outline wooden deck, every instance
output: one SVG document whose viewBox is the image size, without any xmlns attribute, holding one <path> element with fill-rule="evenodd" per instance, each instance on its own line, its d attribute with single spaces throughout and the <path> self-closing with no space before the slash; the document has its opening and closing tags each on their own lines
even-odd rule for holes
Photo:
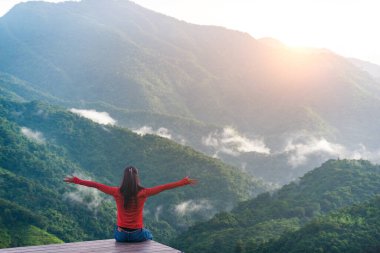
<svg viewBox="0 0 380 253">
<path fill-rule="evenodd" d="M 56 244 L 37 246 L 24 247 L 20 247 L 0 249 L 0 253 L 43 253 L 47 252 L 56 253 L 68 252 L 77 253 L 88 253 L 92 252 L 105 253 L 122 253 L 126 252 L 131 253 L 181 253 L 181 251 L 172 248 L 154 241 L 149 241 L 138 243 L 119 243 L 112 239 L 107 240 L 102 240 L 88 241 L 72 243 Z"/>
</svg>

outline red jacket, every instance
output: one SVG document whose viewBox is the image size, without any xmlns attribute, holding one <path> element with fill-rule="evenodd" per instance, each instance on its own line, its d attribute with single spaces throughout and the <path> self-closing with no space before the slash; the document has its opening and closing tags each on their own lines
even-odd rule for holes
<svg viewBox="0 0 380 253">
<path fill-rule="evenodd" d="M 117 225 L 121 227 L 133 229 L 144 228 L 143 219 L 143 210 L 145 202 L 147 198 L 163 191 L 182 186 L 189 184 L 189 180 L 185 178 L 176 182 L 174 182 L 150 188 L 145 188 L 139 191 L 137 205 L 130 205 L 125 210 L 124 205 L 124 199 L 119 190 L 119 187 L 113 187 L 102 184 L 96 182 L 84 180 L 74 177 L 74 183 L 90 187 L 93 187 L 105 193 L 113 196 L 116 202 L 117 208 Z"/>
</svg>

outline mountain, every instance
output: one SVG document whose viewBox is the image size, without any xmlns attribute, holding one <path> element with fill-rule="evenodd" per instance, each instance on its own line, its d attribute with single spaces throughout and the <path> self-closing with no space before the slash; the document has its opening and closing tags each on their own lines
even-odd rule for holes
<svg viewBox="0 0 380 253">
<path fill-rule="evenodd" d="M 60 104 L 70 108 L 93 109 L 110 113 L 120 125 L 137 131 L 145 127 L 150 127 L 152 133 L 165 128 L 173 140 L 190 145 L 197 150 L 219 158 L 265 180 L 278 184 L 284 184 L 300 176 L 326 159 L 340 157 L 357 158 L 363 157 L 376 161 L 380 160 L 377 154 L 380 138 L 377 127 L 380 117 L 380 87 L 379 80 L 350 60 L 327 50 L 317 49 L 291 49 L 271 39 L 257 40 L 247 34 L 219 27 L 193 25 L 146 9 L 126 0 L 84 0 L 80 2 L 51 3 L 39 2 L 20 3 L 0 19 L 0 71 L 21 80 L 36 91 L 58 99 Z"/>
<path fill-rule="evenodd" d="M 195 222 L 208 219 L 213 213 L 231 209 L 237 201 L 242 200 L 265 190 L 265 184 L 218 160 L 206 156 L 188 147 L 182 146 L 164 138 L 152 135 L 141 136 L 129 130 L 115 126 L 98 124 L 75 114 L 62 107 L 48 105 L 41 102 L 22 102 L 9 99 L 11 92 L 0 91 L 0 215 L 1 230 L 4 240 L 0 242 L 3 247 L 55 242 L 99 239 L 112 237 L 115 208 L 113 201 L 97 191 L 64 183 L 63 178 L 68 175 L 74 175 L 111 185 L 119 185 L 124 167 L 130 163 L 140 168 L 140 175 L 143 185 L 148 187 L 176 180 L 188 175 L 200 179 L 197 187 L 182 188 L 163 193 L 149 200 L 145 208 L 145 220 L 147 227 L 153 230 L 156 240 L 166 242 Z M 22 240 L 13 234 L 13 230 L 21 227 L 25 228 L 31 236 Z"/>
<path fill-rule="evenodd" d="M 375 80 L 380 81 L 380 66 L 376 64 L 374 64 L 370 62 L 364 61 L 359 59 L 351 58 L 350 61 L 362 70 L 366 72 L 372 76 Z"/>
<path fill-rule="evenodd" d="M 37 226 L 43 226 L 44 228 L 46 220 L 42 220 L 41 217 L 18 205 L 0 198 L 0 226 L 1 224 L 0 233 L 0 248 L 5 248 L 11 246 L 34 245 L 48 244 L 55 243 L 62 243 L 63 241 L 41 229 Z M 20 230 L 24 230 L 22 234 L 19 233 Z"/>
<path fill-rule="evenodd" d="M 331 101 L 339 94 L 344 98 L 351 95 L 349 80 L 361 82 L 349 74 L 356 68 L 343 58 L 328 52 L 315 50 L 297 52 L 284 47 L 269 47 L 246 34 L 215 27 L 191 25 L 147 10 L 127 1 L 86 0 L 79 3 L 52 4 L 40 2 L 19 4 L 1 19 L 2 63 L 1 70 L 23 79 L 56 96 L 71 100 L 101 101 L 123 108 L 148 111 L 195 118 L 202 121 L 216 123 L 220 125 L 237 125 L 243 130 L 253 130 L 258 134 L 278 133 L 280 126 L 285 130 L 302 129 L 308 125 L 298 119 L 309 119 L 304 108 L 309 107 L 325 117 L 328 109 L 322 102 Z M 291 112 L 301 114 L 290 117 L 302 125 L 297 127 L 291 122 L 273 125 L 273 116 L 284 117 Z M 41 68 L 30 68 L 30 63 L 34 63 Z M 262 116 L 263 108 L 269 112 Z M 22 58 L 28 58 L 30 62 L 25 62 Z M 369 78 L 362 74 L 360 78 Z M 276 106 L 270 101 L 277 101 Z"/>
<path fill-rule="evenodd" d="M 380 234 L 378 229 L 380 225 L 380 199 L 378 195 L 377 197 L 367 202 L 337 211 L 331 214 L 317 218 L 299 230 L 295 232 L 287 234 L 277 241 L 268 244 L 261 250 L 256 250 L 251 252 L 284 252 L 288 253 L 304 251 L 305 252 L 338 252 L 352 253 L 361 252 L 372 253 L 379 252 L 380 248 L 380 241 L 379 243 Z"/>
<path fill-rule="evenodd" d="M 341 211 L 341 208 L 349 208 L 353 205 L 372 200 L 380 191 L 380 167 L 363 160 L 329 160 L 320 167 L 309 172 L 297 181 L 284 186 L 273 194 L 267 193 L 261 194 L 255 198 L 241 203 L 230 212 L 219 213 L 207 222 L 202 222 L 195 225 L 175 239 L 173 243 L 178 248 L 186 252 L 232 252 L 244 249 L 249 252 L 334 252 L 326 250 L 325 246 L 338 237 L 342 242 L 349 240 L 345 233 L 334 230 L 330 233 L 328 229 L 332 228 L 323 226 L 324 222 L 328 223 L 333 219 L 341 220 L 334 215 L 329 213 L 336 211 L 344 224 L 349 225 L 351 219 L 344 216 L 345 210 Z M 371 234 L 373 227 L 366 226 L 373 218 L 372 213 L 368 213 L 368 220 L 364 220 L 360 231 L 357 235 L 361 233 Z M 317 240 L 323 235 L 324 227 L 327 233 L 323 242 Z M 318 249 L 318 245 L 326 251 L 313 251 L 314 246 Z M 269 245 L 273 251 L 264 251 Z M 310 234 L 310 238 L 304 237 L 305 233 Z M 375 234 L 367 238 L 375 238 Z M 315 243 L 309 245 L 310 240 Z M 327 214 L 331 216 L 321 216 Z M 339 231 L 344 231 L 344 227 Z M 361 239 L 363 243 L 366 239 Z M 353 206 L 352 210 L 356 210 Z"/>
</svg>

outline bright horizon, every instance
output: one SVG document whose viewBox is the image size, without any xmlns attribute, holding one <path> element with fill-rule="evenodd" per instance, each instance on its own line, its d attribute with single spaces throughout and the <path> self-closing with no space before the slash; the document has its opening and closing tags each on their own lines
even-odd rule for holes
<svg viewBox="0 0 380 253">
<path fill-rule="evenodd" d="M 202 0 L 131 0 L 144 7 L 190 23 L 205 25 L 216 25 L 248 33 L 256 39 L 267 37 L 277 39 L 290 46 L 326 48 L 347 57 L 353 57 L 380 65 L 380 51 L 378 47 L 380 43 L 380 34 L 376 33 L 377 27 L 380 22 L 380 17 L 377 13 L 380 8 L 380 3 L 375 0 L 364 0 L 360 1 L 354 0 L 324 0 L 318 1 L 310 0 Z M 0 16 L 2 16 L 17 3 L 29 0 L 0 0 Z M 62 0 L 49 0 L 49 2 L 62 2 Z"/>
</svg>

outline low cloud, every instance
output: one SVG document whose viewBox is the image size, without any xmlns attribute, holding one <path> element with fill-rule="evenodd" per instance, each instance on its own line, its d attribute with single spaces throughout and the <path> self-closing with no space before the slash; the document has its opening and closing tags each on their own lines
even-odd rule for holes
<svg viewBox="0 0 380 253">
<path fill-rule="evenodd" d="M 159 221 L 159 218 L 162 212 L 163 208 L 163 207 L 162 205 L 158 205 L 160 206 L 156 207 L 154 214 L 154 216 L 156 221 Z"/>
<path fill-rule="evenodd" d="M 265 154 L 270 154 L 270 150 L 265 144 L 262 140 L 256 139 L 250 139 L 240 134 L 234 129 L 230 127 L 226 127 L 221 131 L 216 131 L 210 134 L 206 137 L 202 137 L 202 143 L 206 146 L 213 147 L 216 152 L 214 156 L 217 156 L 219 152 L 235 156 L 241 155 L 239 153 L 255 152 Z"/>
<path fill-rule="evenodd" d="M 175 209 L 176 214 L 180 216 L 183 216 L 194 213 L 195 212 L 208 211 L 213 210 L 213 206 L 212 205 L 209 201 L 205 199 L 200 199 L 202 200 L 190 200 L 179 203 L 181 204 L 176 205 L 174 211 Z"/>
<path fill-rule="evenodd" d="M 86 206 L 90 209 L 96 209 L 102 202 L 106 200 L 104 193 L 103 193 L 98 190 L 94 188 L 84 186 L 80 185 L 76 185 L 75 190 L 70 192 L 67 192 L 63 194 L 64 199 L 76 202 Z M 86 175 L 84 175 L 80 173 L 74 173 L 80 178 L 86 178 Z"/>
<path fill-rule="evenodd" d="M 34 141 L 40 144 L 42 144 L 46 143 L 46 141 L 42 133 L 38 131 L 34 131 L 28 128 L 24 127 L 21 128 L 21 133 L 25 136 L 30 140 Z"/>
<path fill-rule="evenodd" d="M 143 215 L 145 216 L 150 214 L 151 213 L 149 209 L 148 208 L 144 208 L 143 211 Z"/>
<path fill-rule="evenodd" d="M 94 209 L 98 207 L 105 199 L 100 195 L 102 193 L 97 190 L 96 189 L 82 186 L 77 186 L 79 187 L 75 190 L 77 191 L 69 192 L 64 194 L 64 198 L 85 205 L 90 209 Z"/>
<path fill-rule="evenodd" d="M 316 156 L 324 159 L 325 160 L 330 158 L 337 159 L 335 158 L 350 159 L 364 159 L 369 160 L 373 162 L 380 162 L 380 150 L 370 151 L 363 144 L 358 145 L 358 148 L 350 149 L 338 143 L 329 142 L 326 138 L 322 137 L 309 136 L 303 135 L 299 135 L 294 137 L 289 138 L 283 152 L 287 153 L 288 157 L 288 163 L 293 167 L 297 167 L 307 163 L 311 157 L 315 157 Z"/>
<path fill-rule="evenodd" d="M 116 124 L 116 120 L 111 117 L 107 112 L 99 112 L 95 110 L 88 110 L 71 108 L 69 111 L 73 113 L 77 114 L 83 117 L 91 120 L 99 124 L 108 125 L 114 125 Z"/>
<path fill-rule="evenodd" d="M 142 136 L 147 135 L 145 134 L 150 134 L 157 135 L 164 138 L 171 139 L 172 139 L 172 136 L 167 128 L 162 127 L 157 129 L 158 130 L 153 130 L 153 128 L 148 126 L 147 126 L 140 127 L 142 128 L 131 130 L 134 132 Z"/>
</svg>

